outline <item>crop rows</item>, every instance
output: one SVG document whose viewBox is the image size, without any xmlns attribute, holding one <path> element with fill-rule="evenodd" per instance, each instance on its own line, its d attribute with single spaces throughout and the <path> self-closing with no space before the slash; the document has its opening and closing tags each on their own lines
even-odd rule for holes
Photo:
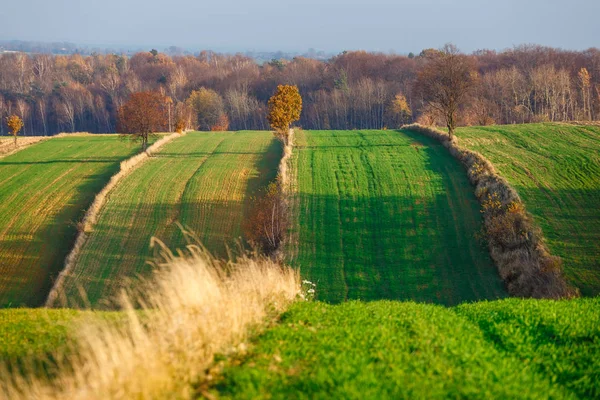
<svg viewBox="0 0 600 400">
<path fill-rule="evenodd" d="M 280 150 L 270 132 L 225 132 L 221 133 L 191 133 L 170 143 L 139 168 L 122 180 L 111 194 L 90 237 L 84 246 L 74 269 L 65 281 L 64 289 L 70 302 L 88 301 L 93 305 L 106 305 L 130 279 L 146 273 L 152 268 L 148 263 L 156 254 L 149 248 L 151 237 L 157 237 L 174 250 L 186 246 L 186 239 L 177 225 L 177 221 L 194 233 L 208 250 L 219 256 L 225 256 L 227 247 L 235 245 L 235 240 L 242 236 L 241 225 L 244 218 L 245 200 L 259 187 L 274 176 Z M 80 297 L 80 287 L 86 294 L 85 300 Z"/>
<path fill-rule="evenodd" d="M 348 299 L 407 299 L 453 304 L 470 300 L 505 296 L 498 274 L 485 249 L 475 238 L 481 227 L 479 208 L 463 169 L 443 148 L 432 141 L 414 136 L 408 132 L 384 131 L 307 131 L 298 133 L 295 160 L 297 190 L 293 201 L 296 217 L 292 228 L 290 250 L 292 265 L 299 267 L 304 276 L 317 284 L 318 299 L 336 302 Z"/>
<path fill-rule="evenodd" d="M 119 168 L 119 162 L 133 155 L 140 148 L 119 140 L 118 136 L 84 136 L 55 138 L 32 146 L 17 153 L 0 159 L 0 306 L 40 305 L 49 291 L 53 278 L 62 267 L 76 234 L 76 224 L 92 201 L 95 195 Z"/>
</svg>

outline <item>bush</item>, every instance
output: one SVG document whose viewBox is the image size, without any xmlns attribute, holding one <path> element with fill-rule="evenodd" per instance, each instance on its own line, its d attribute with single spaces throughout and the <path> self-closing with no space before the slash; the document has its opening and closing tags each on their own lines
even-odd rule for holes
<svg viewBox="0 0 600 400">
<path fill-rule="evenodd" d="M 270 183 L 257 197 L 252 199 L 252 204 L 248 217 L 245 221 L 243 227 L 245 235 L 249 242 L 265 255 L 271 255 L 276 252 L 283 239 L 284 232 L 287 225 L 287 205 L 283 198 L 281 186 L 278 181 Z"/>
</svg>

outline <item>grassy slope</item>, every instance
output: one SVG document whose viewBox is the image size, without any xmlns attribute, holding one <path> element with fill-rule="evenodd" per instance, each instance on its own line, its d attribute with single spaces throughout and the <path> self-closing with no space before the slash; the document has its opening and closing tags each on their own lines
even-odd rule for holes
<svg viewBox="0 0 600 400">
<path fill-rule="evenodd" d="M 461 128 L 457 132 L 462 144 L 485 155 L 494 164 L 501 175 L 505 176 L 518 192 L 542 229 L 552 252 L 562 257 L 567 277 L 586 295 L 600 295 L 600 128 L 553 124 L 530 124 L 526 125 Z"/>
<path fill-rule="evenodd" d="M 157 236 L 173 249 L 187 244 L 175 222 L 178 221 L 193 231 L 210 251 L 222 256 L 226 255 L 225 244 L 234 245 L 234 240 L 242 235 L 240 228 L 244 212 L 244 198 L 274 176 L 281 150 L 269 132 L 199 133 L 189 134 L 168 144 L 154 157 L 124 179 L 111 194 L 109 200 L 100 214 L 95 228 L 83 249 L 75 269 L 69 278 L 64 281 L 69 299 L 77 303 L 80 285 L 86 292 L 89 302 L 95 306 L 101 300 L 111 298 L 128 279 L 145 272 L 150 268 L 147 262 L 154 254 L 149 248 L 151 236 Z"/>
<path fill-rule="evenodd" d="M 85 136 L 54 138 L 22 150 L 15 154 L 0 159 L 0 307 L 25 305 L 36 306 L 42 304 L 50 288 L 52 278 L 63 267 L 65 258 L 75 238 L 77 221 L 81 218 L 96 194 L 119 168 L 119 162 L 133 155 L 139 150 L 139 146 L 123 142 L 116 136 Z"/>
<path fill-rule="evenodd" d="M 286 313 L 279 323 L 251 344 L 248 353 L 234 360 L 226 360 L 224 369 L 214 392 L 224 398 L 248 399 L 265 398 L 284 399 L 295 398 L 597 398 L 600 394 L 600 300 L 596 298 L 560 302 L 512 299 L 463 305 L 453 308 L 430 305 L 384 301 L 367 303 L 351 302 L 333 306 L 321 303 L 298 303 Z"/>
<path fill-rule="evenodd" d="M 297 133 L 294 164 L 297 171 L 297 197 L 294 203 L 297 219 L 293 227 L 292 265 L 300 267 L 304 276 L 317 284 L 319 299 L 334 302 L 349 299 L 410 299 L 456 305 L 462 301 L 502 297 L 504 292 L 496 270 L 486 251 L 475 239 L 476 232 L 482 228 L 479 207 L 463 169 L 444 149 L 433 141 L 408 132 L 386 131 L 305 131 Z"/>
</svg>

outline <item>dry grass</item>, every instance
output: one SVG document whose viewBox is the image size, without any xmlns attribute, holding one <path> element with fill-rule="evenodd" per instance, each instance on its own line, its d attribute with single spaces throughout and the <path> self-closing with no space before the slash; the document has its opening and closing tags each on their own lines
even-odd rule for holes
<svg viewBox="0 0 600 400">
<path fill-rule="evenodd" d="M 290 220 L 290 206 L 291 184 L 290 168 L 291 158 L 293 154 L 294 133 L 294 129 L 290 129 L 287 143 L 283 146 L 283 154 L 279 164 L 277 176 L 277 183 L 279 187 L 278 193 L 279 193 L 279 209 L 281 214 L 282 228 L 282 235 L 281 240 L 278 244 L 278 247 L 274 253 L 275 258 L 281 261 L 285 259 L 284 248 L 286 247 L 281 243 L 286 243 L 288 230 L 287 226 Z"/>
<path fill-rule="evenodd" d="M 205 383 L 211 379 L 209 369 L 216 353 L 226 353 L 244 351 L 244 341 L 250 334 L 259 332 L 277 315 L 302 294 L 299 273 L 289 268 L 284 268 L 267 259 L 254 260 L 247 258 L 227 263 L 216 261 L 198 246 L 189 246 L 185 254 L 173 255 L 160 244 L 163 262 L 157 263 L 155 271 L 142 292 L 122 296 L 126 317 L 124 323 L 99 322 L 80 328 L 73 355 L 59 363 L 57 376 L 53 379 L 34 377 L 30 374 L 10 375 L 5 370 L 0 373 L 0 395 L 12 399 L 179 399 L 195 398 L 201 393 Z M 142 305 L 143 312 L 137 311 L 135 305 Z"/>
<path fill-rule="evenodd" d="M 0 156 L 2 157 L 10 155 L 31 145 L 39 142 L 45 140 L 49 139 L 52 137 L 44 136 L 34 136 L 30 137 L 19 137 L 17 141 L 17 146 L 15 149 L 13 137 L 4 137 L 0 138 Z"/>
<path fill-rule="evenodd" d="M 95 196 L 94 200 L 81 221 L 78 226 L 78 234 L 74 245 L 71 251 L 65 259 L 65 266 L 58 276 L 46 302 L 46 306 L 54 306 L 59 296 L 62 296 L 62 287 L 66 275 L 68 275 L 76 263 L 79 254 L 96 222 L 100 212 L 107 200 L 109 194 L 119 182 L 133 170 L 138 167 L 164 145 L 174 139 L 182 135 L 178 133 L 174 133 L 163 137 L 150 146 L 146 151 L 136 155 L 120 163 L 120 171 L 114 175 L 103 189 Z"/>
<path fill-rule="evenodd" d="M 401 128 L 420 133 L 440 141 L 456 159 L 460 161 L 467 170 L 470 182 L 475 186 L 475 193 L 482 206 L 486 236 L 490 253 L 511 296 L 541 298 L 568 298 L 578 296 L 578 292 L 567 284 L 563 274 L 560 258 L 551 255 L 543 239 L 542 232 L 533 222 L 518 194 L 496 171 L 493 165 L 479 153 L 467 149 L 460 146 L 455 135 L 451 140 L 447 133 L 417 124 L 412 124 Z"/>
<path fill-rule="evenodd" d="M 280 161 L 278 172 L 278 177 L 281 187 L 282 192 L 285 193 L 289 192 L 290 179 L 289 172 L 289 165 L 293 150 L 294 130 L 290 128 L 289 134 L 289 138 L 288 143 L 284 145 L 283 150 L 283 155 Z"/>
</svg>

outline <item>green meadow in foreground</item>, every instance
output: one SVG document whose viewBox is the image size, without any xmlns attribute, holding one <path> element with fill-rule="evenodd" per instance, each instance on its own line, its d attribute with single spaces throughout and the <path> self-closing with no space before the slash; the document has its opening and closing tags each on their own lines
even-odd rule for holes
<svg viewBox="0 0 600 400">
<path fill-rule="evenodd" d="M 241 228 L 245 215 L 248 199 L 275 176 L 281 153 L 281 147 L 270 132 L 198 132 L 190 133 L 167 144 L 149 160 L 122 180 L 111 193 L 90 236 L 82 249 L 75 267 L 65 280 L 64 286 L 69 304 L 80 305 L 83 300 L 94 306 L 100 306 L 115 296 L 128 280 L 150 271 L 150 262 L 156 253 L 149 247 L 153 236 L 161 240 L 172 249 L 183 248 L 187 243 L 176 222 L 191 230 L 209 251 L 221 257 L 227 257 L 227 246 L 235 248 L 237 239 L 244 235 Z M 87 298 L 81 300 L 80 287 L 84 290 Z"/>
<path fill-rule="evenodd" d="M 362 302 L 354 301 L 334 305 L 318 302 L 300 302 L 293 305 L 280 319 L 261 335 L 250 338 L 235 356 L 218 356 L 210 372 L 212 378 L 199 391 L 223 399 L 357 398 L 599 398 L 600 391 L 600 297 L 561 301 L 508 299 L 467 304 L 448 308 L 443 306 L 391 301 Z M 49 360 L 54 352 L 72 349 L 78 326 L 100 318 L 118 322 L 121 314 L 92 311 L 29 309 L 0 310 L 0 359 L 26 364 L 33 359 Z"/>
<path fill-rule="evenodd" d="M 440 306 L 386 301 L 365 303 L 355 302 L 333 305 L 316 302 L 298 303 L 285 313 L 278 324 L 251 343 L 247 353 L 232 359 L 225 358 L 213 393 L 219 397 L 236 399 L 385 398 L 599 398 L 600 391 L 600 300 L 596 298 L 567 301 L 521 300 L 515 299 L 467 304 L 452 308 Z"/>
<path fill-rule="evenodd" d="M 77 231 L 76 226 L 97 193 L 119 169 L 119 163 L 138 152 L 140 146 L 120 140 L 117 135 L 83 135 L 55 138 L 33 145 L 14 154 L 0 159 L 0 307 L 13 306 L 37 306 L 42 305 L 52 285 L 52 280 L 63 267 L 65 258 L 74 242 Z"/>
<path fill-rule="evenodd" d="M 563 259 L 565 272 L 569 280 L 580 289 L 583 295 L 593 296 L 600 294 L 600 127 L 559 124 L 526 124 L 522 125 L 460 128 L 456 132 L 463 146 L 480 152 L 492 162 L 501 175 L 505 177 L 517 191 L 541 228 L 552 252 Z"/>
<path fill-rule="evenodd" d="M 478 203 L 461 165 L 452 158 L 446 149 L 432 140 L 411 132 L 397 131 L 299 131 L 296 135 L 294 152 L 295 192 L 290 250 L 290 264 L 299 267 L 304 277 L 317 284 L 319 301 L 338 302 L 350 299 L 372 300 L 377 299 L 417 300 L 451 305 L 466 301 L 504 297 L 505 292 L 497 272 L 485 248 L 475 237 L 483 226 Z"/>
</svg>

